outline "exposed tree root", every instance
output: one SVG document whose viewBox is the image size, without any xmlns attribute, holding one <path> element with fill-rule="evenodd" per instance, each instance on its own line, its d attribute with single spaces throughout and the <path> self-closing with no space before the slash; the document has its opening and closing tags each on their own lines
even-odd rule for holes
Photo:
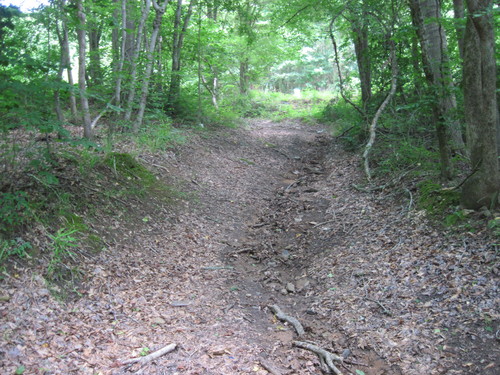
<svg viewBox="0 0 500 375">
<path fill-rule="evenodd" d="M 338 375 L 342 375 L 342 372 L 335 366 L 333 362 L 336 361 L 343 363 L 344 358 L 337 355 L 329 352 L 313 344 L 305 342 L 295 341 L 294 340 L 293 345 L 297 347 L 311 351 L 319 357 L 322 367 L 325 368 L 327 373 L 334 373 Z"/>
<path fill-rule="evenodd" d="M 294 327 L 299 337 L 305 334 L 304 328 L 303 327 L 301 323 L 295 318 L 287 315 L 283 313 L 283 311 L 276 305 L 268 305 L 269 309 L 274 313 L 279 320 L 288 322 L 289 323 Z"/>
</svg>

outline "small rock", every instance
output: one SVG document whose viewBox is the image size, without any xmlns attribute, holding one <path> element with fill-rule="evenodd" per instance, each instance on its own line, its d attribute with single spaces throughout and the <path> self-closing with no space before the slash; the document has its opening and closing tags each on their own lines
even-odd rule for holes
<svg viewBox="0 0 500 375">
<path fill-rule="evenodd" d="M 487 217 L 487 218 L 492 216 L 491 211 L 486 207 L 484 206 L 480 208 L 480 212 L 483 216 Z"/>
<path fill-rule="evenodd" d="M 290 257 L 290 252 L 287 250 L 283 250 L 281 254 L 281 257 L 286 260 L 288 260 Z"/>
<path fill-rule="evenodd" d="M 166 323 L 165 320 L 159 317 L 156 317 L 151 320 L 152 325 L 153 324 L 156 324 L 161 325 Z"/>
<path fill-rule="evenodd" d="M 296 281 L 296 285 L 297 289 L 299 292 L 305 289 L 309 286 L 310 282 L 307 278 L 303 278 Z"/>
<path fill-rule="evenodd" d="M 291 293 L 295 293 L 296 291 L 295 286 L 294 284 L 289 282 L 289 283 L 286 284 L 286 290 Z"/>
<path fill-rule="evenodd" d="M 354 271 L 353 274 L 356 277 L 360 277 L 365 276 L 366 273 L 365 270 L 361 269 L 358 269 Z"/>
<path fill-rule="evenodd" d="M 342 354 L 342 356 L 345 360 L 351 353 L 351 351 L 349 349 L 345 349 Z"/>
<path fill-rule="evenodd" d="M 280 293 L 284 295 L 287 295 L 288 294 L 287 290 L 283 288 L 283 289 L 280 290 Z"/>
</svg>

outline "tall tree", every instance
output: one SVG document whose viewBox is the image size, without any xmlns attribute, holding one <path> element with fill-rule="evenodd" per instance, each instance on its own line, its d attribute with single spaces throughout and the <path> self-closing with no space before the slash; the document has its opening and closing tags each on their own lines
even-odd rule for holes
<svg viewBox="0 0 500 375">
<path fill-rule="evenodd" d="M 79 81 L 78 83 L 80 94 L 81 108 L 83 116 L 84 130 L 84 137 L 89 139 L 92 138 L 92 126 L 87 92 L 86 73 L 86 60 L 87 56 L 86 49 L 87 51 L 86 38 L 86 16 L 83 4 L 83 0 L 75 0 L 76 2 L 78 24 L 77 28 L 78 50 L 78 58 L 79 64 L 78 77 Z"/>
<path fill-rule="evenodd" d="M 167 100 L 167 111 L 169 114 L 174 115 L 178 113 L 178 102 L 180 94 L 181 76 L 181 53 L 185 36 L 193 11 L 193 7 L 198 0 L 190 0 L 188 8 L 183 18 L 182 15 L 182 0 L 178 0 L 174 20 L 174 28 L 172 46 L 172 60 L 170 84 Z"/>
<path fill-rule="evenodd" d="M 145 4 L 142 7 L 141 13 L 141 17 L 139 23 L 135 40 L 135 43 L 132 54 L 130 57 L 130 70 L 129 89 L 126 106 L 125 116 L 125 120 L 130 121 L 136 92 L 137 68 L 138 62 L 143 42 L 143 32 L 146 21 L 150 12 L 151 4 L 151 0 L 145 0 Z M 126 13 L 126 9 L 121 11 Z M 165 6 L 169 2 L 165 2 Z"/>
<path fill-rule="evenodd" d="M 500 190 L 500 179 L 497 143 L 498 111 L 498 105 L 496 95 L 496 70 L 494 25 L 492 17 L 493 0 L 466 0 L 468 11 L 464 40 L 464 67 L 463 71 L 464 83 L 465 114 L 472 172 L 472 176 L 464 183 L 462 191 L 462 201 L 465 207 L 477 209 L 483 206 L 492 206 L 499 205 L 498 198 Z"/>
<path fill-rule="evenodd" d="M 456 121 L 454 118 L 456 110 L 456 100 L 453 91 L 453 83 L 449 66 L 449 61 L 447 53 L 447 42 L 444 30 L 440 22 L 441 15 L 440 2 L 436 0 L 410 0 L 412 19 L 420 41 L 424 71 L 433 96 L 433 120 L 439 145 L 441 166 L 441 178 L 450 179 L 452 175 L 450 141 L 450 133 L 453 137 L 453 145 L 455 149 L 464 149 L 463 140 Z"/>
<path fill-rule="evenodd" d="M 149 84 L 154 62 L 154 54 L 163 17 L 167 6 L 170 0 L 164 0 L 163 3 L 156 0 L 152 0 L 155 13 L 155 17 L 153 23 L 153 28 L 147 51 L 146 60 L 146 68 L 142 84 L 141 95 L 138 113 L 133 125 L 133 130 L 136 134 L 142 125 L 145 110 L 147 102 L 149 88 Z"/>
</svg>

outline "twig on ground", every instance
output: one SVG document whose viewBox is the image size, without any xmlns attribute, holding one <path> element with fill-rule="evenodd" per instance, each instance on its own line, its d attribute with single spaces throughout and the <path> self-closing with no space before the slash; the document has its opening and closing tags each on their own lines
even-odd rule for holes
<svg viewBox="0 0 500 375">
<path fill-rule="evenodd" d="M 331 223 L 336 221 L 336 219 L 332 219 L 321 223 L 314 224 L 313 227 L 314 228 L 327 224 Z"/>
<path fill-rule="evenodd" d="M 383 313 L 389 316 L 391 316 L 393 315 L 382 303 L 377 300 L 366 297 L 365 297 L 367 300 L 375 303 L 379 305 L 379 306 L 383 311 Z"/>
<path fill-rule="evenodd" d="M 276 305 L 268 305 L 269 309 L 274 313 L 279 320 L 288 322 L 289 323 L 294 327 L 299 337 L 305 334 L 304 328 L 303 327 L 301 323 L 295 318 L 287 315 L 283 313 L 283 311 Z"/>
<path fill-rule="evenodd" d="M 267 361 L 263 359 L 260 359 L 259 361 L 261 366 L 266 370 L 273 375 L 282 375 L 283 372 L 272 365 Z"/>
<path fill-rule="evenodd" d="M 201 267 L 201 270 L 220 270 L 227 269 L 231 270 L 235 268 L 232 266 L 226 265 L 222 265 L 224 266 L 211 266 Z"/>
<path fill-rule="evenodd" d="M 150 354 L 143 357 L 126 360 L 121 362 L 121 365 L 129 365 L 133 364 L 138 363 L 142 366 L 166 354 L 171 352 L 176 349 L 177 345 L 174 343 L 172 343 Z"/>
<path fill-rule="evenodd" d="M 316 345 L 306 342 L 294 341 L 293 345 L 297 347 L 311 351 L 316 354 L 319 358 L 322 365 L 326 365 L 327 371 L 329 373 L 333 372 L 338 375 L 342 375 L 342 372 L 335 366 L 333 362 L 337 361 L 341 363 L 344 361 L 343 357 L 339 356 L 319 347 Z"/>
</svg>

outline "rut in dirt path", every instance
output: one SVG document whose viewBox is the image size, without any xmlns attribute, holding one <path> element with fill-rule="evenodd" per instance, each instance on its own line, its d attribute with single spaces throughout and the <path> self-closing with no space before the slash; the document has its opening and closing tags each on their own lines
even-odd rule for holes
<svg viewBox="0 0 500 375">
<path fill-rule="evenodd" d="M 361 180 L 358 156 L 343 152 L 320 126 L 311 126 L 292 121 L 278 123 L 253 119 L 244 128 L 192 133 L 189 143 L 162 154 L 141 154 L 139 158 L 157 170 L 158 177 L 186 193 L 182 208 L 160 207 L 147 215 L 143 229 L 132 230 L 110 223 L 121 239 L 99 254 L 83 260 L 80 268 L 86 277 L 78 290 L 82 298 L 62 303 L 54 298 L 41 275 L 19 274 L 3 280 L 0 291 L 10 299 L 1 303 L 0 373 L 11 374 L 22 366 L 31 374 L 196 374 L 201 375 L 268 374 L 271 365 L 278 374 L 318 375 L 322 369 L 316 355 L 290 345 L 297 337 L 293 327 L 277 320 L 267 306 L 276 303 L 285 313 L 298 319 L 306 328 L 305 338 L 334 353 L 347 355 L 345 366 L 338 366 L 343 373 L 386 374 L 496 374 L 500 353 L 494 333 L 498 328 L 484 329 L 484 324 L 496 325 L 494 312 L 499 310 L 496 254 L 494 246 L 478 233 L 457 238 L 436 231 L 420 213 L 410 211 L 408 201 L 394 196 L 362 193 L 351 186 Z M 150 353 L 173 342 L 178 349 L 144 365 L 124 365 L 124 360 Z"/>
</svg>

